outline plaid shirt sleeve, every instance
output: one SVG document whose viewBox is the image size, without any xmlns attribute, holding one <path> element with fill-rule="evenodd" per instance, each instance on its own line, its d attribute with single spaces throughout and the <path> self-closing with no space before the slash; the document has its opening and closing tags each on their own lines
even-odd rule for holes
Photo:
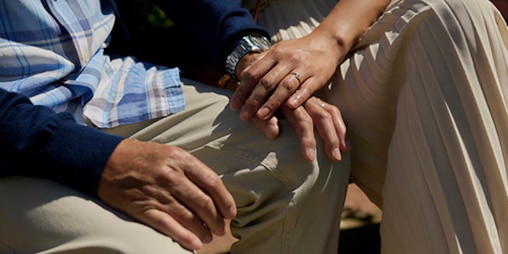
<svg viewBox="0 0 508 254">
<path fill-rule="evenodd" d="M 58 112 L 71 112 L 79 123 L 84 123 L 87 118 L 100 128 L 108 128 L 123 124 L 133 123 L 153 118 L 165 116 L 183 110 L 185 105 L 181 88 L 178 69 L 170 69 L 137 62 L 134 58 L 111 59 L 102 53 L 105 43 L 110 35 L 115 19 L 114 15 L 107 1 L 91 0 L 84 1 L 74 0 L 35 1 L 31 0 L 21 0 L 13 1 L 1 0 L 0 5 L 0 65 L 0 88 L 27 95 L 34 104 L 47 106 Z"/>
</svg>

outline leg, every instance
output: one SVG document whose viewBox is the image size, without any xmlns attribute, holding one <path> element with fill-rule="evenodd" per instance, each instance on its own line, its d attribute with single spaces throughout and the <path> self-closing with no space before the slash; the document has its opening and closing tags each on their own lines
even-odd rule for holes
<svg viewBox="0 0 508 254">
<path fill-rule="evenodd" d="M 83 195 L 72 189 L 54 182 L 39 179 L 16 177 L 5 177 L 0 179 L 0 216 L 1 220 L 0 235 L 0 253 L 134 253 L 190 253 L 168 238 L 148 227 L 130 220 L 117 213 L 106 208 L 98 201 Z"/>
<path fill-rule="evenodd" d="M 216 94 L 227 91 L 199 84 L 184 87 L 187 101 L 187 110 L 169 117 L 146 123 L 120 127 L 108 131 L 117 134 L 136 133 L 132 137 L 176 145 L 186 148 L 222 175 L 225 182 L 235 198 L 238 205 L 239 216 L 232 222 L 232 232 L 241 240 L 233 246 L 232 253 L 336 253 L 339 230 L 339 220 L 349 176 L 349 165 L 346 157 L 342 163 L 330 163 L 322 151 L 318 152 L 318 160 L 312 163 L 304 161 L 300 156 L 296 136 L 287 123 L 283 122 L 284 133 L 277 140 L 269 141 L 250 123 L 241 122 L 236 112 L 229 110 L 227 96 Z M 45 180 L 13 177 L 0 179 L 0 200 L 1 204 L 0 213 L 3 222 L 0 228 L 0 248 L 12 251 L 33 253 L 42 250 L 47 253 L 65 251 L 104 253 L 188 253 L 176 243 L 148 227 L 132 221 L 102 206 L 100 201 L 94 200 L 64 186 Z"/>
<path fill-rule="evenodd" d="M 241 121 L 237 112 L 231 111 L 228 105 L 228 94 L 218 95 L 227 91 L 185 80 L 184 91 L 187 107 L 185 111 L 160 120 L 134 134 L 135 138 L 180 146 L 191 152 L 220 174 L 238 204 L 238 216 L 232 222 L 232 233 L 241 240 L 232 246 L 232 253 L 337 253 L 340 215 L 349 177 L 348 162 L 332 163 L 327 159 L 323 151 L 318 151 L 318 160 L 312 163 L 304 161 L 299 153 L 297 138 L 287 122 L 282 121 L 282 135 L 275 140 L 268 140 L 249 122 Z"/>
<path fill-rule="evenodd" d="M 508 209 L 508 142 L 508 110 L 506 103 L 508 96 L 508 40 L 506 27 L 499 14 L 487 0 L 430 0 L 426 1 L 406 0 L 393 2 L 388 11 L 369 32 L 363 44 L 368 46 L 342 65 L 330 92 L 332 101 L 341 107 L 353 133 L 352 175 L 370 194 L 371 198 L 383 204 L 383 219 L 381 228 L 383 253 L 502 253 L 508 250 L 508 229 L 504 226 Z"/>
<path fill-rule="evenodd" d="M 503 253 L 508 251 L 508 229 L 504 227 L 508 208 L 507 160 L 508 156 L 508 109 L 505 102 L 508 97 L 508 53 L 499 36 L 492 11 L 480 1 L 449 1 L 449 7 L 430 1 L 429 6 L 435 10 L 417 31 L 407 50 L 407 64 L 415 67 L 407 70 L 408 77 L 422 77 L 404 85 L 400 94 L 396 125 L 389 153 L 384 195 L 386 214 L 382 230 L 384 237 L 384 250 L 389 253 L 415 249 L 425 253 Z M 434 50 L 427 53 L 428 61 L 416 57 L 422 55 L 417 53 L 425 44 L 440 45 L 441 51 Z M 404 209 L 408 223 L 403 227 L 395 227 Z M 422 76 L 422 68 L 428 68 L 431 60 L 435 75 Z M 454 48 L 460 48 L 465 41 L 470 46 L 475 45 L 479 49 L 464 49 L 454 52 Z M 446 38 L 446 33 L 457 30 L 462 32 L 454 38 Z M 454 18 L 459 22 L 444 21 L 445 15 L 452 15 L 458 11 Z M 418 228 L 417 232 L 403 237 L 411 228 Z M 398 200 L 404 200 L 404 206 L 400 206 Z"/>
</svg>

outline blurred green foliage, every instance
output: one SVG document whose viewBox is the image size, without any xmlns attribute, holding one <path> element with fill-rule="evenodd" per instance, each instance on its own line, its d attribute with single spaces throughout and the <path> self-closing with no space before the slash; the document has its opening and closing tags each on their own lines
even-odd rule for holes
<svg viewBox="0 0 508 254">
<path fill-rule="evenodd" d="M 156 27 L 160 27 L 165 28 L 174 26 L 174 23 L 168 18 L 166 14 L 157 4 L 155 0 L 120 0 L 122 1 L 117 1 L 117 5 L 121 6 L 122 16 L 128 15 L 131 19 L 133 15 L 132 11 L 142 12 L 137 14 L 141 16 L 145 17 L 148 22 L 152 25 Z"/>
<path fill-rule="evenodd" d="M 156 4 L 152 4 L 154 5 L 148 6 L 149 10 L 147 16 L 149 23 L 157 27 L 167 28 L 168 27 L 173 27 L 174 25 L 173 21 L 167 17 L 167 16 L 163 10 L 159 8 Z"/>
<path fill-rule="evenodd" d="M 111 42 L 105 52 L 113 57 L 130 56 L 135 56 L 139 61 L 147 62 L 170 67 L 179 67 L 183 74 L 195 73 L 197 69 L 199 73 L 210 65 L 205 59 L 201 46 L 199 45 L 188 36 L 189 31 L 180 31 L 175 24 L 157 4 L 157 0 L 116 0 L 120 16 L 114 27 Z"/>
<path fill-rule="evenodd" d="M 121 0 L 116 1 L 120 15 L 114 28 L 111 43 L 107 49 L 108 54 L 116 56 L 134 56 L 143 61 L 164 65 L 175 66 L 179 65 L 181 60 L 184 56 L 179 52 L 173 49 L 182 47 L 182 44 L 173 38 L 181 37 L 174 24 L 174 23 L 158 5 L 155 0 Z"/>
</svg>

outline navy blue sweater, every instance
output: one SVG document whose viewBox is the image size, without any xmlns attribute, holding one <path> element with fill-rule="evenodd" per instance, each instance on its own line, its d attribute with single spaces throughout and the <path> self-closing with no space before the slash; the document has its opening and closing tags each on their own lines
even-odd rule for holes
<svg viewBox="0 0 508 254">
<path fill-rule="evenodd" d="M 25 96 L 0 89 L 0 176 L 21 175 L 46 178 L 60 182 L 90 195 L 96 196 L 99 179 L 110 155 L 124 137 L 109 135 L 90 127 L 83 126 L 76 123 L 70 114 L 64 113 L 57 114 L 45 107 L 33 105 Z M 160 6 L 168 15 L 184 31 L 189 31 L 188 35 L 202 44 L 212 62 L 216 63 L 218 68 L 223 68 L 225 57 L 229 54 L 240 37 L 251 32 L 256 32 L 268 35 L 266 30 L 256 25 L 247 10 L 240 8 L 240 0 L 218 0 L 168 1 L 161 1 Z"/>
</svg>

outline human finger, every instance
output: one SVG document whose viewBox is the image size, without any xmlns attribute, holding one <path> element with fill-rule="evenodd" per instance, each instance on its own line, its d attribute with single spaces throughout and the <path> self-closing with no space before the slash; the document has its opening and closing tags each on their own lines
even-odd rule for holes
<svg viewBox="0 0 508 254">
<path fill-rule="evenodd" d="M 297 90 L 292 94 L 291 94 L 287 100 L 287 105 L 291 108 L 296 108 L 304 104 L 308 99 L 312 97 L 315 92 L 319 90 L 322 86 L 322 81 L 313 76 L 306 78 L 301 84 Z"/>
<path fill-rule="evenodd" d="M 138 190 L 143 193 L 136 199 L 135 204 L 141 206 L 141 211 L 138 215 L 134 213 L 134 217 L 143 221 L 145 220 L 144 215 L 146 210 L 155 209 L 162 211 L 171 216 L 173 219 L 193 233 L 203 242 L 208 242 L 212 240 L 211 229 L 208 225 L 214 225 L 216 224 L 200 214 L 207 208 L 197 209 L 188 204 L 191 199 L 195 199 L 194 194 L 196 192 L 199 196 L 200 191 L 193 188 L 183 188 L 180 186 L 191 186 L 194 184 L 184 178 L 178 180 L 178 187 L 166 187 L 167 184 L 160 180 L 160 184 L 145 185 Z M 182 199 L 182 195 L 178 192 L 182 190 L 192 194 L 187 196 Z M 224 228 L 225 225 L 222 219 L 216 227 L 220 227 Z M 212 208 L 210 213 L 214 214 L 215 209 Z M 215 233 L 222 231 L 219 229 L 215 229 Z M 221 217 L 216 215 L 212 217 Z M 162 225 L 153 225 L 159 227 Z"/>
<path fill-rule="evenodd" d="M 189 166 L 194 171 L 202 171 L 204 178 L 219 178 L 215 173 L 191 154 L 178 147 L 159 144 L 154 142 L 141 142 L 125 138 L 118 146 L 110 158 L 106 167 L 102 174 L 98 192 L 100 198 L 110 205 L 139 220 L 143 220 L 143 211 L 154 208 L 165 212 L 204 240 L 206 240 L 210 230 L 214 233 L 220 235 L 224 230 L 224 219 L 234 217 L 236 210 L 234 201 L 224 187 L 219 185 L 216 190 L 220 196 L 202 188 L 190 180 L 188 170 Z"/>
<path fill-rule="evenodd" d="M 239 86 L 235 90 L 231 98 L 230 107 L 235 110 L 239 109 L 243 106 L 245 102 L 260 79 L 274 67 L 276 63 L 275 59 L 271 57 L 266 57 L 266 50 L 265 52 L 257 53 L 253 55 L 249 54 L 241 58 L 237 66 L 237 76 L 240 81 Z M 262 61 L 258 60 L 262 59 Z"/>
<path fill-rule="evenodd" d="M 270 96 L 273 102 L 274 100 L 276 105 L 275 110 L 286 101 L 289 96 L 298 88 L 299 84 L 296 80 L 285 81 L 292 67 L 285 64 L 276 63 L 278 64 L 260 76 L 249 95 L 244 102 L 239 116 L 244 120 L 250 120 L 255 116 L 262 105 L 267 101 Z M 279 90 L 278 96 L 274 97 L 272 94 L 276 89 Z M 248 68 L 249 74 L 252 69 L 256 68 L 255 64 L 254 64 Z M 259 118 L 266 120 L 271 116 L 271 114 Z M 241 86 L 244 81 L 241 81 L 240 87 Z"/>
<path fill-rule="evenodd" d="M 323 142 L 326 155 L 332 160 L 342 160 L 341 149 L 341 144 L 345 138 L 345 124 L 343 124 L 342 117 L 339 110 L 335 107 L 324 102 L 316 97 L 313 97 L 305 103 L 305 107 L 312 118 L 318 134 Z"/>
<path fill-rule="evenodd" d="M 203 243 L 199 237 L 198 237 L 191 231 L 179 223 L 172 217 L 168 214 L 162 211 L 155 209 L 149 209 L 145 211 L 144 215 L 140 221 L 148 225 L 149 225 L 160 232 L 168 236 L 181 245 L 185 248 L 192 251 L 202 249 Z"/>
<path fill-rule="evenodd" d="M 270 139 L 274 139 L 279 135 L 280 131 L 279 122 L 278 123 L 278 118 L 274 116 L 271 117 L 271 118 L 267 120 L 263 120 L 256 117 L 252 119 L 254 124 L 258 130 L 260 130 L 266 137 Z"/>
<path fill-rule="evenodd" d="M 191 157 L 185 164 L 184 168 L 184 174 L 190 179 L 189 184 L 184 184 L 175 190 L 173 194 L 194 211 L 214 234 L 223 235 L 225 226 L 224 219 L 233 219 L 236 215 L 236 206 L 233 198 L 223 183 L 220 177 L 212 170 L 200 161 Z"/>
<path fill-rule="evenodd" d="M 300 148 L 301 153 L 306 160 L 311 161 L 315 160 L 316 156 L 316 142 L 314 134 L 314 126 L 313 122 L 312 117 L 308 114 L 303 106 L 301 106 L 295 109 L 292 109 L 284 105 L 280 108 L 284 114 L 289 122 L 293 127 L 296 133 L 299 140 Z"/>
<path fill-rule="evenodd" d="M 282 79 L 276 87 L 274 91 L 259 109 L 256 113 L 256 116 L 261 119 L 267 119 L 273 115 L 287 100 L 292 94 L 300 88 L 304 79 L 299 72 L 295 71 L 291 71 Z"/>
</svg>

